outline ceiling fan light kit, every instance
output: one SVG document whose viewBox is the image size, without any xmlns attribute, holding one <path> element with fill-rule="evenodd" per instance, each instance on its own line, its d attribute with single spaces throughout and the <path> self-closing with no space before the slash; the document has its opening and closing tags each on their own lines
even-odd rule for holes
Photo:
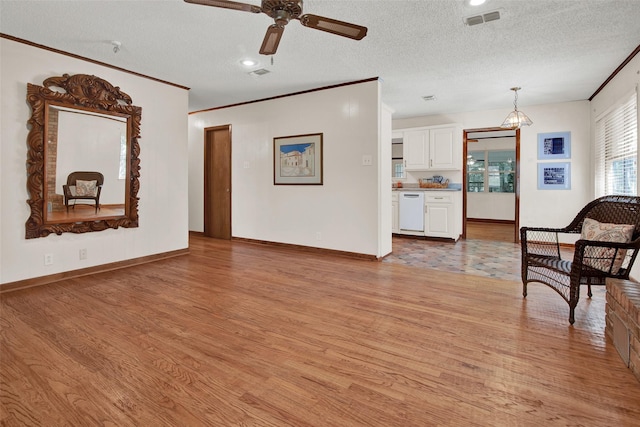
<svg viewBox="0 0 640 427">
<path fill-rule="evenodd" d="M 229 9 L 254 13 L 264 13 L 274 19 L 274 24 L 268 27 L 267 31 L 260 50 L 260 54 L 267 55 L 275 54 L 284 31 L 284 27 L 292 20 L 299 20 L 303 26 L 356 40 L 360 40 L 366 36 L 367 28 L 362 26 L 316 15 L 308 14 L 302 15 L 303 0 L 290 1 L 286 0 L 262 0 L 260 7 L 249 4 L 227 0 L 184 0 L 185 2 L 195 4 Z"/>
</svg>

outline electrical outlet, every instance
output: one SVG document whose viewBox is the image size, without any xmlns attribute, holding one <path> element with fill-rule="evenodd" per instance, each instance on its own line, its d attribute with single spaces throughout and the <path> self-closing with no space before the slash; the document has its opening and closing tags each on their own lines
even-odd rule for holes
<svg viewBox="0 0 640 427">
<path fill-rule="evenodd" d="M 246 169 L 250 168 L 250 163 L 249 161 L 245 161 L 244 164 L 244 168 Z"/>
<path fill-rule="evenodd" d="M 45 266 L 52 265 L 53 263 L 53 254 L 45 254 L 44 257 L 44 264 Z"/>
<path fill-rule="evenodd" d="M 84 260 L 87 259 L 87 249 L 80 249 L 79 252 L 79 258 L 80 260 Z"/>
<path fill-rule="evenodd" d="M 316 240 L 322 240 L 322 233 L 320 232 L 316 232 Z"/>
</svg>

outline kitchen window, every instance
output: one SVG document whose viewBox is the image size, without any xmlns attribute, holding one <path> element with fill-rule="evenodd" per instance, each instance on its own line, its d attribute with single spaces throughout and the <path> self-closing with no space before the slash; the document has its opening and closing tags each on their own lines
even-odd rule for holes
<svg viewBox="0 0 640 427">
<path fill-rule="evenodd" d="M 485 150 L 483 151 L 469 151 L 467 158 L 467 192 L 487 192 L 514 193 L 515 189 L 515 150 Z"/>
<path fill-rule="evenodd" d="M 405 178 L 404 164 L 403 153 L 403 140 L 400 136 L 399 138 L 392 138 L 392 178 Z"/>
</svg>

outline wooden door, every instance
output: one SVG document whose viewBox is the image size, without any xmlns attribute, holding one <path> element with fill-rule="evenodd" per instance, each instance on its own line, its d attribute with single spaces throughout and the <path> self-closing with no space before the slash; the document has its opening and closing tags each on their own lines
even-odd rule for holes
<svg viewBox="0 0 640 427">
<path fill-rule="evenodd" d="M 205 191 L 204 204 L 204 234 L 209 237 L 231 240 L 231 129 L 230 125 L 205 129 L 205 160 L 204 187 Z"/>
</svg>

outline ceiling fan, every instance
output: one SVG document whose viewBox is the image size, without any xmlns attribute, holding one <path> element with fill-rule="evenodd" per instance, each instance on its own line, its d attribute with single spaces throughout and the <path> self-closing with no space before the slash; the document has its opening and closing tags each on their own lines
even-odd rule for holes
<svg viewBox="0 0 640 427">
<path fill-rule="evenodd" d="M 261 6 L 226 0 L 183 0 L 188 3 L 224 8 L 255 13 L 264 13 L 274 19 L 275 23 L 268 27 L 267 31 L 260 50 L 260 54 L 267 55 L 275 54 L 285 27 L 290 20 L 295 19 L 299 20 L 303 26 L 358 40 L 364 38 L 368 29 L 365 27 L 329 18 L 311 14 L 302 15 L 303 1 L 271 0 L 262 0 Z"/>
</svg>

